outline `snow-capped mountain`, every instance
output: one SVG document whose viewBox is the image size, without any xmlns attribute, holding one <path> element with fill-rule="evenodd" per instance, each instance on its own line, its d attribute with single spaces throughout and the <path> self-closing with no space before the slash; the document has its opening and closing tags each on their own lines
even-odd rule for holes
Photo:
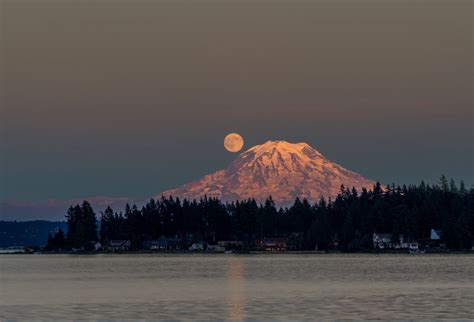
<svg viewBox="0 0 474 322">
<path fill-rule="evenodd" d="M 320 153 L 306 143 L 291 144 L 285 141 L 269 141 L 263 144 L 253 147 L 239 155 L 227 168 L 208 175 L 197 181 L 186 184 L 178 188 L 166 191 L 155 197 L 171 196 L 189 199 L 198 199 L 205 195 L 209 197 L 217 197 L 225 201 L 231 201 L 254 198 L 258 201 L 263 201 L 271 195 L 274 201 L 278 204 L 283 205 L 292 203 L 296 197 L 305 198 L 313 202 L 318 200 L 322 197 L 335 197 L 340 191 L 341 184 L 350 188 L 354 187 L 359 190 L 363 187 L 371 189 L 375 182 L 364 177 L 328 160 Z"/>
</svg>

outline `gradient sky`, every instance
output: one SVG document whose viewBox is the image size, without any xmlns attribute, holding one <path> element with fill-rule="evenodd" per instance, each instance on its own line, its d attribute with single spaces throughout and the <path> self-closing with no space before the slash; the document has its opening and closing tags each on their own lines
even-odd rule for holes
<svg viewBox="0 0 474 322">
<path fill-rule="evenodd" d="M 473 185 L 473 100 L 472 1 L 406 1 L 402 0 L 250 1 L 180 1 L 0 0 L 1 18 L 1 146 L 0 199 L 42 200 L 52 198 L 77 198 L 97 195 L 143 197 L 174 187 L 226 166 L 235 156 L 223 150 L 223 137 L 230 132 L 240 133 L 246 140 L 245 149 L 273 138 L 308 143 L 332 160 L 367 177 L 387 183 L 437 182 L 441 173 Z"/>
</svg>

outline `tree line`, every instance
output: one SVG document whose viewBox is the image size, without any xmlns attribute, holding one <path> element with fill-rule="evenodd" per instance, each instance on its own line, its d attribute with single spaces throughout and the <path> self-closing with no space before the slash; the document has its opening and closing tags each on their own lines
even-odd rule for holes
<svg viewBox="0 0 474 322">
<path fill-rule="evenodd" d="M 109 207 L 102 212 L 98 221 L 90 204 L 85 200 L 82 205 L 71 206 L 67 213 L 67 234 L 60 231 L 48 238 L 48 249 L 65 249 L 85 247 L 98 239 L 103 245 L 111 240 L 126 239 L 131 241 L 132 249 L 139 249 L 144 241 L 158 239 L 162 237 L 176 237 L 195 241 L 202 240 L 210 244 L 223 240 L 242 240 L 244 249 L 252 249 L 256 240 L 272 237 L 287 237 L 289 249 L 306 250 L 336 248 L 342 251 L 358 251 L 371 249 L 373 233 L 391 233 L 393 240 L 398 240 L 402 234 L 406 240 L 413 241 L 429 239 L 431 229 L 442 229 L 442 241 L 450 249 L 457 250 L 470 249 L 474 234 L 474 188 L 467 189 L 462 181 L 458 186 L 453 180 L 449 181 L 443 176 L 438 184 L 425 184 L 382 187 L 378 182 L 371 190 L 363 189 L 359 191 L 342 186 L 339 195 L 333 200 L 323 198 L 312 205 L 308 200 L 296 198 L 292 206 L 283 208 L 277 207 L 271 197 L 260 205 L 254 199 L 225 203 L 216 198 L 205 197 L 199 200 L 183 200 L 171 197 L 156 200 L 152 199 L 142 207 L 126 205 L 124 211 L 117 212 Z"/>
</svg>

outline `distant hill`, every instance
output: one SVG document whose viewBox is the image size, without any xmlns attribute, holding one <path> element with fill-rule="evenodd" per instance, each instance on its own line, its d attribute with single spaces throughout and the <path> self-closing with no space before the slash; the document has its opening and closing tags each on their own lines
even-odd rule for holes
<svg viewBox="0 0 474 322">
<path fill-rule="evenodd" d="M 81 204 L 85 200 L 89 201 L 92 205 L 97 215 L 99 216 L 99 212 L 105 210 L 109 206 L 118 211 L 124 209 L 127 202 L 131 204 L 135 203 L 140 204 L 140 201 L 137 201 L 125 198 L 104 197 L 98 196 L 78 199 L 62 200 L 49 200 L 36 202 L 26 201 L 0 201 L 0 219 L 7 221 L 25 221 L 44 220 L 59 221 L 64 220 L 68 209 L 72 205 Z"/>
<path fill-rule="evenodd" d="M 22 222 L 12 221 L 0 221 L 0 246 L 1 248 L 13 246 L 44 246 L 47 242 L 47 237 L 49 232 L 54 232 L 59 228 L 66 232 L 66 223 L 57 221 L 54 222 L 42 220 L 36 220 L 34 221 L 26 221 Z"/>
</svg>

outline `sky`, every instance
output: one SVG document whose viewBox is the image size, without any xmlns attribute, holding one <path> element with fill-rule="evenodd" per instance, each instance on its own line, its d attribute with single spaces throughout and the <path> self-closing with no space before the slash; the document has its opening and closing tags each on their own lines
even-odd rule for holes
<svg viewBox="0 0 474 322">
<path fill-rule="evenodd" d="M 283 0 L 203 0 L 117 1 L 99 0 L 0 0 L 0 68 L 1 112 L 0 200 L 33 200 L 80 198 L 99 195 L 136 198 L 152 195 L 188 182 L 225 166 L 237 156 L 224 150 L 223 139 L 230 132 L 238 132 L 245 138 L 245 149 L 270 140 L 308 143 L 334 162 L 383 183 L 436 183 L 441 173 L 473 185 L 473 96 L 472 1 L 338 0 L 291 1 Z"/>
</svg>

